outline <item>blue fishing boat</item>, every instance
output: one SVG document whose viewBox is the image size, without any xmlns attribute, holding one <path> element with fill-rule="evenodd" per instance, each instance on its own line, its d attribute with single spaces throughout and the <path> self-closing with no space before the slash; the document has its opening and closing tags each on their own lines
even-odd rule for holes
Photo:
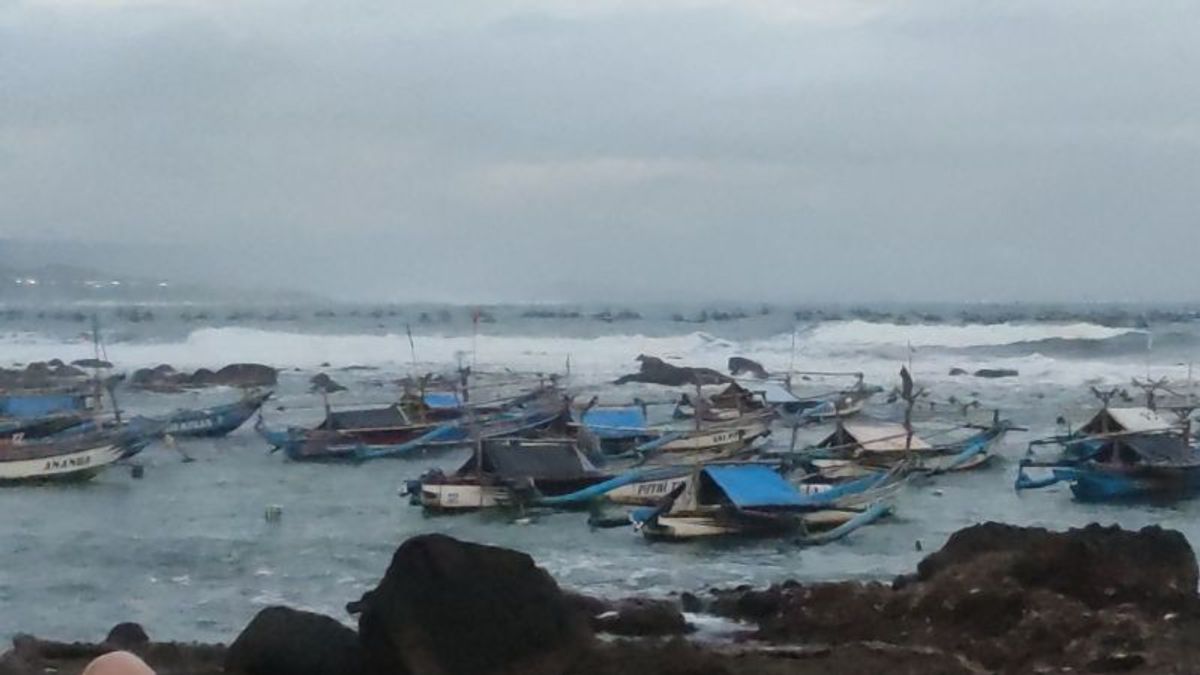
<svg viewBox="0 0 1200 675">
<path fill-rule="evenodd" d="M 41 418 L 58 414 L 84 412 L 92 410 L 97 406 L 97 393 L 83 388 L 35 390 L 16 390 L 0 392 L 0 419 L 28 419 Z"/>
<path fill-rule="evenodd" d="M 201 409 L 177 411 L 166 418 L 166 433 L 176 438 L 207 437 L 216 437 L 225 436 L 240 427 L 260 410 L 263 404 L 272 396 L 273 392 L 267 391 L 249 394 L 237 402 Z"/>
<path fill-rule="evenodd" d="M 648 427 L 645 407 L 636 406 L 614 406 L 590 407 L 573 413 L 573 424 L 578 428 L 584 428 L 596 438 L 601 452 L 607 455 L 620 455 L 628 452 L 649 441 L 658 437 L 662 434 Z"/>
<path fill-rule="evenodd" d="M 810 539 L 807 543 L 824 543 L 844 536 L 887 515 L 891 509 L 883 500 L 875 500 L 864 505 L 846 506 L 838 502 L 856 492 L 844 487 L 804 494 L 771 467 L 758 463 L 748 464 L 716 464 L 696 467 L 690 480 L 679 485 L 656 505 L 634 510 L 629 517 L 636 530 L 649 539 L 675 541 L 719 537 L 774 536 L 797 534 L 802 543 L 818 531 L 837 532 L 835 537 Z M 855 484 L 862 492 L 868 490 L 869 481 Z"/>
<path fill-rule="evenodd" d="M 1062 441 L 1063 451 L 1058 459 L 1040 462 L 1035 457 L 1032 443 L 1028 456 L 1020 462 L 1015 486 L 1017 490 L 1038 489 L 1065 482 L 1079 501 L 1096 501 L 1176 500 L 1200 495 L 1200 449 L 1190 445 L 1185 435 L 1174 431 L 1152 433 L 1141 432 L 1108 434 Z M 1030 469 L 1043 469 L 1049 472 L 1048 476 L 1036 477 L 1030 474 Z"/>
<path fill-rule="evenodd" d="M 357 462 L 388 457 L 401 458 L 432 449 L 461 445 L 477 437 L 485 439 L 534 433 L 564 423 L 565 405 L 555 396 L 521 403 L 513 409 L 485 414 L 475 414 L 443 422 L 431 422 L 401 426 L 392 424 L 393 420 L 408 419 L 399 408 L 382 409 L 385 413 L 372 413 L 369 420 L 360 410 L 351 421 L 357 425 L 347 429 L 340 426 L 347 421 L 344 412 L 328 415 L 326 423 L 315 429 L 292 427 L 282 430 L 269 429 L 260 419 L 255 428 L 274 450 L 281 450 L 292 461 L 329 462 Z M 364 426 L 386 423 L 386 427 Z"/>
</svg>

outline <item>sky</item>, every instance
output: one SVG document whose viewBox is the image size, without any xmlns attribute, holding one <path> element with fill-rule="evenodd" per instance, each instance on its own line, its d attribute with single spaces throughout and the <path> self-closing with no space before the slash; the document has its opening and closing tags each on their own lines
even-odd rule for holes
<svg viewBox="0 0 1200 675">
<path fill-rule="evenodd" d="M 916 1 L 810 0 L 463 0 L 423 3 L 368 0 L 0 0 L 0 238 L 66 243 L 105 252 L 98 264 L 238 285 L 292 286 L 343 298 L 456 301 L 744 299 L 752 301 L 987 300 L 1168 300 L 1200 298 L 1200 275 L 1192 269 L 1200 247 L 1200 2 L 1101 0 Z"/>
</svg>

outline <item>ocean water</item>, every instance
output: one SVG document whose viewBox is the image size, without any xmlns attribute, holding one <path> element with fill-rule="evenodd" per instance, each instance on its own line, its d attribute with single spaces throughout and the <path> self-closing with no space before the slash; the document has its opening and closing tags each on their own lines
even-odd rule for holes
<svg viewBox="0 0 1200 675">
<path fill-rule="evenodd" d="M 565 585 L 598 595 L 658 594 L 789 579 L 887 578 L 910 569 L 962 526 L 990 519 L 1062 528 L 1096 521 L 1134 527 L 1158 523 L 1200 538 L 1200 505 L 1189 501 L 1170 506 L 1100 506 L 1074 503 L 1066 487 L 1017 495 L 1012 488 L 1016 461 L 1030 438 L 1054 432 L 1059 415 L 1079 424 L 1096 407 L 1090 386 L 1127 386 L 1133 377 L 1170 377 L 1183 389 L 1200 330 L 1181 310 L 1149 325 L 1130 309 L 1049 313 L 1008 307 L 982 313 L 978 308 L 910 311 L 802 313 L 756 307 L 741 318 L 698 321 L 700 309 L 640 308 L 641 318 L 610 322 L 590 315 L 605 309 L 493 308 L 475 332 L 468 309 L 432 307 L 244 310 L 162 304 L 131 314 L 127 308 L 101 307 L 107 355 L 123 371 L 167 362 L 181 369 L 255 360 L 283 368 L 277 396 L 264 413 L 271 424 L 309 424 L 321 418 L 320 401 L 307 391 L 307 379 L 323 369 L 352 390 L 333 397 L 336 404 L 387 403 L 397 396 L 396 378 L 466 362 L 487 371 L 567 372 L 571 390 L 616 404 L 640 396 L 664 416 L 676 391 L 656 386 L 608 384 L 618 375 L 635 370 L 637 354 L 653 354 L 681 364 L 723 368 L 730 355 L 749 356 L 773 370 L 862 371 L 867 381 L 891 389 L 904 362 L 936 405 L 917 411 L 918 431 L 946 429 L 967 420 L 953 401 L 980 401 L 970 420 L 984 421 L 995 407 L 1031 432 L 1010 434 L 996 465 L 976 473 L 943 477 L 910 487 L 899 496 L 896 517 L 829 546 L 802 549 L 787 541 L 669 544 L 645 542 L 629 529 L 590 530 L 584 513 L 531 513 L 520 519 L 493 513 L 429 517 L 397 495 L 402 482 L 432 467 L 455 468 L 465 455 L 460 451 L 353 466 L 296 464 L 270 452 L 248 426 L 222 440 L 181 442 L 178 447 L 197 461 L 184 464 L 178 452 L 156 444 L 141 457 L 146 477 L 137 481 L 122 467 L 81 485 L 0 489 L 0 635 L 27 632 L 64 639 L 97 639 L 117 621 L 139 621 L 158 639 L 230 641 L 258 609 L 281 602 L 347 619 L 343 606 L 377 583 L 398 543 L 417 533 L 438 532 L 527 551 Z M 87 322 L 76 316 L 98 308 L 67 307 L 0 312 L 0 365 L 92 356 Z M 237 391 L 213 389 L 172 395 L 124 392 L 120 403 L 126 411 L 150 414 L 232 400 Z M 996 380 L 948 375 L 953 368 L 1017 368 L 1020 377 Z M 813 375 L 801 385 L 813 393 L 837 389 L 846 379 Z M 868 412 L 895 420 L 902 412 L 879 396 Z M 280 522 L 266 522 L 264 510 L 276 504 L 284 510 Z M 787 444 L 789 433 L 781 428 L 771 442 Z M 800 440 L 815 440 L 823 430 L 811 429 Z"/>
</svg>

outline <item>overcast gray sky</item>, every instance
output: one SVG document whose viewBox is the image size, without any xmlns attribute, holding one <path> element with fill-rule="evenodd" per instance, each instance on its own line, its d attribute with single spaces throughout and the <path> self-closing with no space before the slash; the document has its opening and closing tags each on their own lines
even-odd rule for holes
<svg viewBox="0 0 1200 675">
<path fill-rule="evenodd" d="M 1200 2 L 1085 0 L 933 1 L 777 0 L 464 0 L 412 3 L 378 0 L 0 0 L 0 237 L 165 243 L 162 265 L 175 272 L 243 283 L 259 280 L 375 299 L 451 300 L 649 298 L 802 300 L 941 299 L 1171 299 L 1200 297 L 1200 38 Z"/>
</svg>

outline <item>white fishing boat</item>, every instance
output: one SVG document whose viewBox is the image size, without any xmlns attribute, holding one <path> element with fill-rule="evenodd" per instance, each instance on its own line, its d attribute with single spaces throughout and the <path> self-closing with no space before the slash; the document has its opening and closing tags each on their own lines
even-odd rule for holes
<svg viewBox="0 0 1200 675">
<path fill-rule="evenodd" d="M 130 449 L 117 434 L 100 434 L 82 434 L 60 438 L 32 441 L 17 438 L 0 440 L 0 483 L 34 482 L 68 480 L 84 480 L 90 478 L 127 455 Z"/>
<path fill-rule="evenodd" d="M 657 447 L 657 451 L 665 453 L 729 452 L 743 449 L 758 439 L 770 434 L 770 415 L 756 415 L 751 417 L 744 417 L 728 423 L 715 424 L 692 430 L 678 432 L 670 439 Z"/>
</svg>

